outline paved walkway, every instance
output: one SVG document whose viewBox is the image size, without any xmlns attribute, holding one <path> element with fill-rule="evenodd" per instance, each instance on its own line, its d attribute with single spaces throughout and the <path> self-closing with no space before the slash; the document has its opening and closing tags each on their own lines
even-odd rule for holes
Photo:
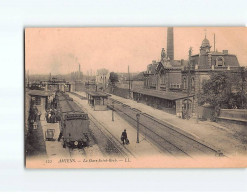
<svg viewBox="0 0 247 195">
<path fill-rule="evenodd" d="M 185 132 L 206 143 L 222 151 L 226 155 L 230 156 L 234 156 L 240 154 L 247 155 L 247 147 L 246 142 L 242 142 L 237 135 L 236 131 L 227 128 L 221 125 L 214 122 L 206 121 L 200 121 L 197 123 L 195 119 L 186 120 L 179 118 L 176 116 L 154 108 L 146 105 L 142 103 L 138 103 L 132 100 L 113 95 L 111 95 L 111 99 L 112 98 L 132 107 L 137 109 L 143 112 L 151 115 L 156 118 L 172 125 L 179 128 Z M 79 94 L 85 96 L 85 93 L 81 92 L 76 92 Z"/>
<path fill-rule="evenodd" d="M 57 139 L 59 135 L 60 132 L 59 123 L 47 123 L 47 122 L 43 116 L 45 116 L 45 113 L 42 113 L 41 117 L 42 117 L 40 122 L 41 122 L 46 147 L 47 155 L 49 159 L 54 158 L 63 158 L 61 157 L 66 158 L 64 157 L 70 158 L 70 154 L 68 149 L 64 148 L 63 149 L 62 142 L 58 142 Z M 55 141 L 46 141 L 45 138 L 45 134 L 47 130 L 48 129 L 53 129 L 55 130 L 55 134 L 54 137 Z"/>
<path fill-rule="evenodd" d="M 121 142 L 120 138 L 123 131 L 125 129 L 127 130 L 128 138 L 131 144 L 127 145 L 123 145 L 123 148 L 124 147 L 130 151 L 136 158 L 143 157 L 150 157 L 159 155 L 159 157 L 162 153 L 158 148 L 147 140 L 146 140 L 144 136 L 140 134 L 139 141 L 140 139 L 140 143 L 136 143 L 137 133 L 136 129 L 129 125 L 126 121 L 116 114 L 114 114 L 114 121 L 112 121 L 112 112 L 111 110 L 101 111 L 94 111 L 92 107 L 89 105 L 87 100 L 82 100 L 74 95 L 70 94 L 70 95 L 78 105 L 80 105 L 89 113 L 93 115 L 95 119 L 101 123 L 115 138 Z M 77 93 L 85 97 L 85 93 L 81 92 Z M 167 154 L 168 157 L 171 154 Z"/>
</svg>

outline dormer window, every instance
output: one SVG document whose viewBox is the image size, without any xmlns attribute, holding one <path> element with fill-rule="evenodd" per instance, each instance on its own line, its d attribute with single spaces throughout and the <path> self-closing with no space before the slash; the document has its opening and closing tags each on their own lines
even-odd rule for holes
<svg viewBox="0 0 247 195">
<path fill-rule="evenodd" d="M 220 67 L 224 66 L 224 58 L 221 56 L 220 56 L 216 58 L 216 66 Z"/>
</svg>

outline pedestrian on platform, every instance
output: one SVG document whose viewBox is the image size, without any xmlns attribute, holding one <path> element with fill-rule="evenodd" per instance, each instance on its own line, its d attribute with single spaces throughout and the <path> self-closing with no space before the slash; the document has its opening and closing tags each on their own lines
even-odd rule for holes
<svg viewBox="0 0 247 195">
<path fill-rule="evenodd" d="M 124 131 L 123 130 L 121 137 L 121 141 L 123 142 L 123 146 L 126 142 L 127 140 L 127 133 L 125 128 Z"/>
<path fill-rule="evenodd" d="M 51 113 L 49 111 L 48 116 L 48 123 L 51 123 Z"/>
<path fill-rule="evenodd" d="M 39 110 L 38 115 L 38 116 L 39 122 L 42 114 Z"/>
</svg>

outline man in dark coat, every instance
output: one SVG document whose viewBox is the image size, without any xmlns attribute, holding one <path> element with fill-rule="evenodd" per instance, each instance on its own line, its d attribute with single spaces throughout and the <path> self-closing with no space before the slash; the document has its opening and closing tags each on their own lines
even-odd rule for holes
<svg viewBox="0 0 247 195">
<path fill-rule="evenodd" d="M 121 137 L 121 141 L 123 142 L 123 146 L 126 142 L 127 138 L 127 133 L 125 128 L 124 131 L 123 130 Z"/>
</svg>

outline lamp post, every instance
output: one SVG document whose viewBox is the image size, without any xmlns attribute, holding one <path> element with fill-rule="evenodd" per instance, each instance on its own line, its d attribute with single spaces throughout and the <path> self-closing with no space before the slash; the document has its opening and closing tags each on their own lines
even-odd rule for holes
<svg viewBox="0 0 247 195">
<path fill-rule="evenodd" d="M 114 123 L 114 102 L 112 102 L 112 120 Z"/>
<path fill-rule="evenodd" d="M 139 124 L 140 114 L 138 113 L 136 114 L 137 122 L 137 142 L 135 143 L 139 143 Z"/>
<path fill-rule="evenodd" d="M 189 56 L 188 71 L 187 76 L 188 82 L 187 80 L 188 85 L 187 90 L 187 98 L 186 113 L 186 118 L 188 121 L 189 117 L 189 113 L 190 115 L 189 110 L 189 101 L 191 82 L 191 71 L 190 73 L 191 69 L 191 59 L 192 51 L 192 47 L 190 47 L 189 52 Z"/>
</svg>

